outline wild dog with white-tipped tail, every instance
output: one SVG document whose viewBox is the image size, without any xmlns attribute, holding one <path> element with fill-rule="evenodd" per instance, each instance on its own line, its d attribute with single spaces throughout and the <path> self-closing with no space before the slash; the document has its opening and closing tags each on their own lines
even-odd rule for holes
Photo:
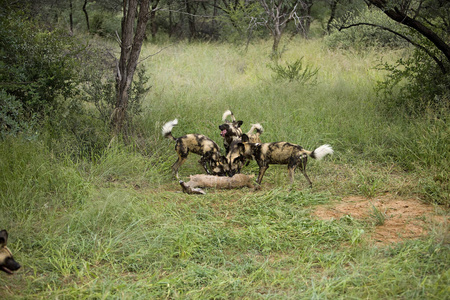
<svg viewBox="0 0 450 300">
<path fill-rule="evenodd" d="M 306 172 L 307 156 L 319 160 L 326 156 L 326 155 L 333 154 L 333 150 L 330 145 L 326 144 L 319 147 L 312 151 L 307 150 L 298 145 L 285 142 L 263 143 L 236 143 L 230 150 L 227 156 L 227 160 L 230 168 L 230 175 L 232 176 L 237 173 L 239 173 L 246 159 L 255 159 L 259 167 L 259 172 L 257 182 L 260 185 L 265 172 L 271 164 L 287 164 L 288 168 L 288 174 L 291 185 L 294 181 L 294 171 L 298 166 L 312 188 L 312 183 Z"/>
<path fill-rule="evenodd" d="M 250 130 L 244 135 L 241 128 L 243 121 L 237 121 L 233 113 L 229 109 L 223 113 L 222 120 L 224 123 L 219 126 L 221 136 L 224 138 L 224 146 L 227 154 L 229 151 L 230 147 L 233 142 L 238 142 L 242 141 L 242 137 L 246 135 L 248 137 L 248 141 L 252 143 L 261 143 L 260 136 L 264 130 L 261 124 L 257 123 L 255 124 L 251 124 Z M 231 121 L 227 119 L 230 117 Z"/>
<path fill-rule="evenodd" d="M 173 127 L 178 124 L 178 119 L 173 120 L 165 123 L 162 129 L 162 134 L 164 137 L 175 141 L 175 149 L 178 155 L 178 159 L 172 166 L 173 172 L 178 179 L 178 171 L 181 166 L 186 160 L 190 152 L 197 154 L 201 156 L 199 162 L 202 166 L 207 174 L 223 176 L 227 174 L 228 169 L 228 165 L 225 157 L 221 155 L 219 146 L 212 140 L 205 135 L 197 134 L 189 134 L 176 138 L 172 134 Z"/>
</svg>

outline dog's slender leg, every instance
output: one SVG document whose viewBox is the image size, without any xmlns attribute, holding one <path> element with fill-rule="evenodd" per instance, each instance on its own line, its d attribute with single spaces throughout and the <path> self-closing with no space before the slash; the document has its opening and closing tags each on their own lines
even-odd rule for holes
<svg viewBox="0 0 450 300">
<path fill-rule="evenodd" d="M 305 156 L 301 159 L 301 163 L 300 165 L 301 171 L 307 180 L 309 184 L 309 187 L 312 188 L 312 183 L 306 172 L 307 156 Z"/>
<path fill-rule="evenodd" d="M 312 188 L 312 183 L 307 174 L 306 175 L 306 171 L 302 170 L 303 175 L 304 175 L 307 180 L 309 184 L 309 187 Z"/>
<path fill-rule="evenodd" d="M 266 170 L 267 170 L 269 166 L 266 164 L 262 165 L 261 165 L 259 169 L 259 173 L 257 181 L 258 184 L 261 184 L 262 179 Z"/>
<path fill-rule="evenodd" d="M 302 162 L 300 157 L 298 157 L 294 156 L 296 157 L 291 157 L 288 164 L 288 175 L 290 182 L 291 186 L 294 182 L 294 176 L 295 170 L 299 163 L 301 164 Z"/>
<path fill-rule="evenodd" d="M 178 158 L 176 162 L 172 165 L 172 172 L 178 180 L 179 177 L 178 176 L 178 170 L 180 165 L 179 160 L 180 162 L 180 158 Z"/>
<path fill-rule="evenodd" d="M 209 152 L 206 152 L 201 158 L 199 162 L 201 163 L 205 171 L 208 175 L 211 175 L 213 171 L 213 165 L 214 161 L 213 157 L 213 153 Z"/>
<path fill-rule="evenodd" d="M 178 173 L 178 171 L 182 164 L 186 161 L 187 157 L 187 155 L 182 157 L 180 154 L 177 160 L 172 166 L 172 170 L 175 175 L 175 176 L 177 179 L 179 178 Z"/>
<path fill-rule="evenodd" d="M 207 174 L 210 175 L 210 172 L 208 168 L 207 161 L 208 163 L 210 159 L 208 159 L 204 156 L 202 156 L 200 160 L 199 161 L 199 162 L 202 166 Z M 209 162 L 209 166 L 211 169 L 211 165 Z"/>
<path fill-rule="evenodd" d="M 172 165 L 172 170 L 178 180 L 179 177 L 178 174 L 179 167 L 180 168 L 185 161 L 186 161 L 189 154 L 189 150 L 186 146 L 181 139 L 177 139 L 176 145 L 175 146 L 175 150 L 178 156 L 178 158 L 176 162 Z"/>
<path fill-rule="evenodd" d="M 211 175 L 211 171 L 209 170 L 212 170 L 211 164 L 208 160 L 208 162 L 203 162 L 203 167 L 205 171 L 208 175 Z"/>
<path fill-rule="evenodd" d="M 288 168 L 288 175 L 290 182 L 291 186 L 294 182 L 294 173 L 296 165 L 292 166 L 289 165 Z"/>
</svg>

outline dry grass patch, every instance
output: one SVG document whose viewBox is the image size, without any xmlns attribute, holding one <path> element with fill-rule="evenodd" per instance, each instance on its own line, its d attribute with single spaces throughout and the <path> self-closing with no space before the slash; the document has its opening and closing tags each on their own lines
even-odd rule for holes
<svg viewBox="0 0 450 300">
<path fill-rule="evenodd" d="M 375 244 L 386 245 L 386 244 L 395 243 L 410 239 L 416 239 L 426 236 L 434 226 L 441 227 L 448 236 L 449 218 L 448 214 L 439 213 L 440 208 L 423 202 L 417 199 L 408 199 L 398 198 L 389 194 L 369 199 L 359 196 L 353 196 L 345 198 L 338 203 L 318 206 L 312 214 L 319 219 L 326 220 L 339 219 L 345 216 L 350 216 L 356 219 L 369 221 L 376 225 L 374 230 L 367 238 Z"/>
</svg>

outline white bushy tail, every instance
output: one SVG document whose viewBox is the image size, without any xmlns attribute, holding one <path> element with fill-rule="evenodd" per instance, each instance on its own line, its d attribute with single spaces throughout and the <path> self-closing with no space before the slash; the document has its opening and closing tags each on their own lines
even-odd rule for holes
<svg viewBox="0 0 450 300">
<path fill-rule="evenodd" d="M 312 152 L 310 156 L 315 159 L 320 160 L 327 155 L 330 154 L 330 155 L 334 153 L 334 152 L 330 145 L 326 144 L 317 148 Z"/>
<path fill-rule="evenodd" d="M 233 122 L 234 120 L 235 122 L 235 118 L 232 112 L 230 111 L 232 110 L 228 110 L 226 111 L 225 111 L 222 117 L 222 121 L 225 122 L 230 115 Z"/>
<path fill-rule="evenodd" d="M 171 133 L 174 126 L 176 126 L 178 124 L 178 120 L 176 119 L 173 120 L 168 122 L 163 125 L 162 130 L 162 135 L 166 138 L 170 138 L 174 139 Z"/>
<path fill-rule="evenodd" d="M 247 135 L 252 134 L 255 129 L 258 133 L 262 134 L 264 130 L 264 129 L 261 124 L 257 123 L 255 124 L 250 124 L 252 125 L 250 129 L 247 134 Z"/>
</svg>

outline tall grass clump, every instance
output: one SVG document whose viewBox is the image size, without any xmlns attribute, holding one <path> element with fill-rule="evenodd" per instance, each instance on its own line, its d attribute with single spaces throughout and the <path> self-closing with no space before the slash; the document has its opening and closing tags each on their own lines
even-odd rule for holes
<svg viewBox="0 0 450 300">
<path fill-rule="evenodd" d="M 119 182 L 122 183 L 135 185 L 137 187 L 151 185 L 156 188 L 160 183 L 167 180 L 167 176 L 164 176 L 164 170 L 171 168 L 167 160 L 163 160 L 162 156 L 167 152 L 163 150 L 154 149 L 155 152 L 145 156 L 140 153 L 137 149 L 131 146 L 125 146 L 118 144 L 104 150 L 102 154 L 95 157 L 95 161 L 88 168 L 89 178 L 98 184 Z"/>
<path fill-rule="evenodd" d="M 450 137 L 449 127 L 446 121 L 433 115 L 427 115 L 418 120 L 405 116 L 405 121 L 396 128 L 389 137 L 389 142 L 396 146 L 391 149 L 388 153 L 406 169 L 414 171 L 421 175 L 419 181 L 422 193 L 427 200 L 439 204 L 450 205 L 450 177 L 447 175 L 450 171 L 449 165 L 444 162 L 450 159 L 448 141 Z"/>
<path fill-rule="evenodd" d="M 268 68 L 272 70 L 275 73 L 274 78 L 279 80 L 283 80 L 296 81 L 300 83 L 305 84 L 309 82 L 313 83 L 319 69 L 314 69 L 308 65 L 304 66 L 302 61 L 303 57 L 296 60 L 292 63 L 287 63 L 285 67 L 277 63 L 272 65 L 268 65 Z"/>
<path fill-rule="evenodd" d="M 0 142 L 0 171 L 1 177 L 0 184 L 2 220 L 6 222 L 28 221 L 46 216 L 51 210 L 66 208 L 83 202 L 85 197 L 89 195 L 91 186 L 77 169 L 74 163 L 69 159 L 56 159 L 46 148 L 42 143 L 18 139 L 8 138 Z"/>
</svg>

